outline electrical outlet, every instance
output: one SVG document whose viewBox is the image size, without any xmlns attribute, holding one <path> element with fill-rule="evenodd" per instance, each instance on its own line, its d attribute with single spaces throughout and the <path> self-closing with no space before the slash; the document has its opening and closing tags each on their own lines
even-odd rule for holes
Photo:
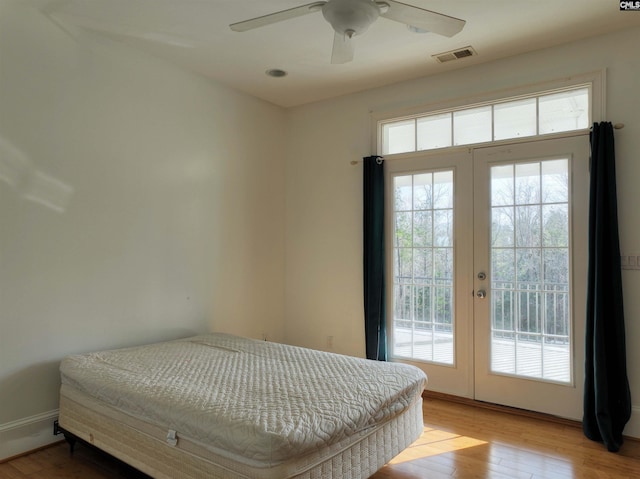
<svg viewBox="0 0 640 479">
<path fill-rule="evenodd" d="M 621 264 L 621 269 L 628 270 L 640 270 L 640 255 L 635 253 L 630 254 L 621 254 L 620 260 Z"/>
</svg>

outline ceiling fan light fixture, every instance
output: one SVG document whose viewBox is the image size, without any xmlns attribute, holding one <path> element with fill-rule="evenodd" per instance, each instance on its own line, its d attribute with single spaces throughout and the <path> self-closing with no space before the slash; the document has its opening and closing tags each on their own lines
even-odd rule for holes
<svg viewBox="0 0 640 479">
<path fill-rule="evenodd" d="M 322 8 L 322 12 L 324 17 L 331 25 L 336 32 L 340 34 L 348 34 L 350 37 L 354 35 L 359 35 L 365 32 L 369 27 L 380 15 L 380 9 L 377 4 L 369 0 L 343 0 L 339 2 L 333 1 L 328 1 Z"/>
<path fill-rule="evenodd" d="M 334 39 L 331 60 L 332 65 L 350 62 L 354 57 L 354 43 L 351 37 L 363 34 L 380 17 L 408 25 L 410 30 L 416 33 L 430 32 L 448 37 L 452 37 L 461 31 L 466 22 L 460 19 L 394 0 L 317 0 L 312 3 L 291 8 L 243 21 L 231 24 L 230 29 L 237 32 L 242 32 L 307 15 L 321 10 L 325 19 L 332 27 L 334 31 Z"/>
</svg>

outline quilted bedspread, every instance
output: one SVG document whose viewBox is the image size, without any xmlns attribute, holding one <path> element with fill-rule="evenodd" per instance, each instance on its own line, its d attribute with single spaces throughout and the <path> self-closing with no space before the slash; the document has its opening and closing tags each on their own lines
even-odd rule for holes
<svg viewBox="0 0 640 479">
<path fill-rule="evenodd" d="M 62 382 L 102 401 L 119 410 L 212 447 L 256 463 L 273 465 L 335 443 L 394 417 L 419 400 L 427 381 L 423 371 L 408 365 L 373 361 L 224 334 L 207 334 L 185 339 L 132 348 L 69 356 L 63 360 L 60 367 Z"/>
</svg>

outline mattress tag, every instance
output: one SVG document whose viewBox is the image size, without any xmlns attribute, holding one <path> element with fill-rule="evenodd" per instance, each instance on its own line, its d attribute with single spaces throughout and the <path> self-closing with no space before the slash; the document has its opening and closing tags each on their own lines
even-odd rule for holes
<svg viewBox="0 0 640 479">
<path fill-rule="evenodd" d="M 178 440 L 177 436 L 177 432 L 174 430 L 168 430 L 167 437 L 167 442 L 171 447 L 175 447 L 177 444 Z"/>
</svg>

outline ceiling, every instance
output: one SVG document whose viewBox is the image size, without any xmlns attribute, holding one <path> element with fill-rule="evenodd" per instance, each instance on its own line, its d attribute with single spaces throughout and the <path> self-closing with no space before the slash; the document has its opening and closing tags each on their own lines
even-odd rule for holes
<svg viewBox="0 0 640 479">
<path fill-rule="evenodd" d="M 330 64 L 334 31 L 319 12 L 241 33 L 231 31 L 229 24 L 306 4 L 314 0 L 30 0 L 33 5 L 66 33 L 76 38 L 88 33 L 104 35 L 133 47 L 163 58 L 234 88 L 281 106 L 290 107 L 410 79 L 435 74 L 617 30 L 640 26 L 640 12 L 619 11 L 619 1 L 610 0 L 402 0 L 408 4 L 466 20 L 466 24 L 461 32 L 450 38 L 430 33 L 412 33 L 405 25 L 381 17 L 362 35 L 355 38 L 355 57 L 353 63 Z M 444 63 L 437 62 L 432 55 L 462 48 L 472 46 L 478 55 Z M 284 78 L 271 78 L 264 73 L 270 69 L 282 69 L 288 73 Z"/>
</svg>

